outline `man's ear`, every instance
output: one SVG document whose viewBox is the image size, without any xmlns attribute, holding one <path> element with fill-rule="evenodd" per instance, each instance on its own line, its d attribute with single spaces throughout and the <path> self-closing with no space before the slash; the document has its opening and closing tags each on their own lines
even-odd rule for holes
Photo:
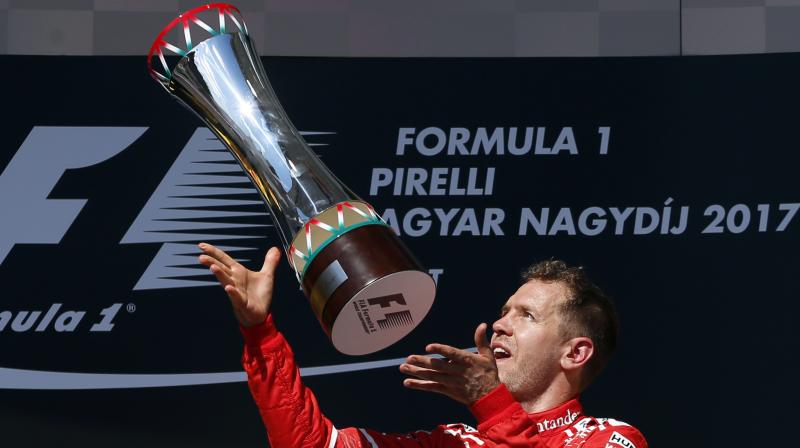
<svg viewBox="0 0 800 448">
<path fill-rule="evenodd" d="M 594 351 L 594 345 L 592 340 L 587 337 L 577 337 L 565 342 L 565 353 L 561 360 L 561 365 L 564 370 L 573 370 L 583 367 L 593 355 Z"/>
</svg>

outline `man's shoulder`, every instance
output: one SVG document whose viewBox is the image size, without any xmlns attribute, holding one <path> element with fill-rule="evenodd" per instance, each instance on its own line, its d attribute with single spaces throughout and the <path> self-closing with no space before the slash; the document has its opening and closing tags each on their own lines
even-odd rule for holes
<svg viewBox="0 0 800 448">
<path fill-rule="evenodd" d="M 605 448 L 648 448 L 647 443 L 643 435 L 637 428 L 626 422 L 610 418 L 583 417 L 578 419 L 574 425 L 565 432 L 567 436 L 565 447 L 572 447 L 571 441 L 577 446 L 581 446 L 581 442 L 591 442 L 591 446 L 601 446 Z"/>
</svg>

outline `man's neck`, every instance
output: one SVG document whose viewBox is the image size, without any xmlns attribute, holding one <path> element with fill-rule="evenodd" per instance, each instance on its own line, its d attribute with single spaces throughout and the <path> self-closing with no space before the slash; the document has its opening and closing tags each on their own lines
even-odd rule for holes
<svg viewBox="0 0 800 448">
<path fill-rule="evenodd" d="M 533 397 L 517 398 L 517 400 L 527 413 L 536 413 L 546 411 L 552 409 L 573 398 L 579 394 L 568 385 L 562 385 L 557 382 L 552 384 L 544 392 Z"/>
</svg>

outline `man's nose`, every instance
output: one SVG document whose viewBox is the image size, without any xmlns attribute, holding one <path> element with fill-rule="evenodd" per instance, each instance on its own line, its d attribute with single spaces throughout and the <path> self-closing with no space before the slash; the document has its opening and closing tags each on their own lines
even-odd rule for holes
<svg viewBox="0 0 800 448">
<path fill-rule="evenodd" d="M 495 321 L 492 325 L 492 329 L 495 335 L 504 335 L 508 336 L 511 334 L 510 327 L 507 320 L 508 314 L 502 317 Z"/>
</svg>

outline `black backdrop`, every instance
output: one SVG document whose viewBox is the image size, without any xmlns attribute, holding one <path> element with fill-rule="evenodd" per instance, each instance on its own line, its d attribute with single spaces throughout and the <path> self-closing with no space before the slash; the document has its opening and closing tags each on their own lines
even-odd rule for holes
<svg viewBox="0 0 800 448">
<path fill-rule="evenodd" d="M 431 340 L 470 347 L 472 331 L 481 320 L 490 322 L 517 285 L 520 270 L 533 261 L 554 257 L 583 265 L 616 300 L 622 319 L 622 343 L 610 367 L 582 397 L 589 415 L 619 418 L 640 427 L 653 446 L 764 446 L 786 440 L 798 372 L 795 362 L 799 218 L 785 219 L 800 201 L 796 126 L 800 54 L 721 57 L 549 59 L 354 59 L 264 58 L 265 68 L 285 108 L 299 130 L 332 132 L 308 136 L 323 159 L 344 182 L 382 212 L 391 208 L 400 221 L 415 207 L 429 211 L 431 228 L 421 236 L 401 236 L 426 266 L 440 270 L 438 297 L 429 317 L 406 339 L 381 353 L 355 359 L 338 354 L 325 339 L 286 264 L 281 267 L 274 314 L 304 368 L 397 358 L 420 350 Z M 48 166 L 76 151 L 57 130 L 33 127 L 117 127 L 140 136 L 110 159 L 61 173 L 47 198 L 87 200 L 56 242 L 40 236 L 50 213 L 33 214 L 26 206 L 33 184 L 55 180 L 49 171 L 6 170 L 0 183 L 0 241 L 10 248 L 0 266 L 0 312 L 9 318 L 0 332 L 0 443 L 4 446 L 260 446 L 267 441 L 244 382 L 186 386 L 60 390 L 70 377 L 40 378 L 28 371 L 109 374 L 173 374 L 238 372 L 242 342 L 222 290 L 212 286 L 187 287 L 189 281 L 212 280 L 201 273 L 177 275 L 175 288 L 136 288 L 160 251 L 172 240 L 192 244 L 191 232 L 176 230 L 154 242 L 124 243 L 124 238 L 166 180 L 169 171 L 202 123 L 167 96 L 146 74 L 142 57 L 1 57 L 4 113 L 0 166 L 5 168 L 35 132 L 53 133 L 37 157 Z M 325 411 L 338 427 L 355 425 L 402 432 L 456 421 L 473 422 L 467 410 L 443 397 L 403 389 L 395 367 L 305 377 Z M 572 127 L 576 153 L 499 155 L 496 147 L 489 154 L 424 156 L 411 145 L 397 155 L 400 128 L 466 129 L 474 139 L 477 132 L 544 127 L 544 146 L 552 147 L 563 127 Z M 391 186 L 369 195 L 374 168 L 461 168 L 462 175 L 470 168 L 496 170 L 491 196 L 394 195 Z M 279 242 L 273 228 L 222 225 L 269 223 L 263 215 L 178 221 L 183 223 L 212 222 L 200 234 L 220 235 L 219 244 L 251 248 L 238 253 L 254 267 L 266 248 Z M 502 235 L 454 234 L 456 220 L 442 236 L 434 209 L 474 209 L 480 225 L 487 208 L 503 209 Z M 86 311 L 73 331 L 56 331 L 55 320 L 41 331 L 13 329 L 10 320 L 25 311 L 46 311 L 57 302 L 63 311 Z M 671 226 L 678 226 L 681 207 L 688 207 L 685 231 L 636 232 L 636 213 L 646 228 L 654 212 L 664 220 L 664 206 L 671 197 Z M 579 226 L 582 211 L 598 206 L 609 222 L 596 236 Z M 520 236 L 522 208 L 539 218 L 547 207 L 551 221 L 541 236 L 532 223 Z M 101 310 L 120 303 L 111 331 L 90 331 Z M 618 233 L 609 209 L 635 208 Z M 600 127 L 610 127 L 607 154 L 600 154 Z M 238 191 L 221 199 L 258 200 L 253 193 Z M 256 211 L 262 207 L 245 204 L 225 210 Z"/>
</svg>

